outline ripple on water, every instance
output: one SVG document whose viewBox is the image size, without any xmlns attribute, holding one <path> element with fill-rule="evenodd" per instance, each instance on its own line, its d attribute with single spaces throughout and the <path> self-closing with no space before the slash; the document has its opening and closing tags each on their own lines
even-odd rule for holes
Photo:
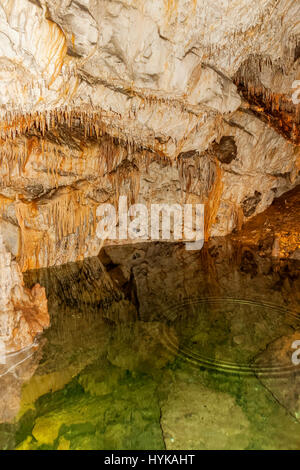
<svg viewBox="0 0 300 470">
<path fill-rule="evenodd" d="M 296 367 L 292 361 L 293 350 L 292 345 L 296 335 L 300 336 L 300 313 L 274 304 L 244 299 L 207 297 L 209 298 L 189 298 L 176 305 L 166 307 L 162 313 L 168 322 L 162 330 L 162 341 L 165 347 L 176 352 L 178 357 L 198 367 L 203 367 L 230 374 L 257 374 L 265 376 L 280 376 L 291 373 L 300 372 L 300 366 Z M 271 358 L 264 352 L 281 337 L 285 339 L 282 355 L 277 353 L 275 357 Z M 288 348 L 286 347 L 289 337 L 293 338 Z M 169 328 L 170 323 L 175 329 Z"/>
</svg>

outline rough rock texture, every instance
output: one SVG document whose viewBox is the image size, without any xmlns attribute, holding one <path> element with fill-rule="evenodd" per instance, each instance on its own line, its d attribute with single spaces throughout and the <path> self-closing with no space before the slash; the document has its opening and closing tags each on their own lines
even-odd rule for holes
<svg viewBox="0 0 300 470">
<path fill-rule="evenodd" d="M 22 393 L 22 386 L 33 376 L 36 369 L 42 356 L 43 346 L 42 342 L 39 343 L 27 348 L 7 357 L 6 363 L 0 365 L 0 392 L 1 396 L 0 409 L 0 423 L 10 423 L 14 421 L 19 411 Z M 0 437 L 0 448 L 5 449 L 11 442 L 12 438 L 11 433 L 5 431 L 3 428 Z"/>
<path fill-rule="evenodd" d="M 49 326 L 49 319 L 45 289 L 38 284 L 31 289 L 24 288 L 22 275 L 19 267 L 16 261 L 12 260 L 11 254 L 7 250 L 3 242 L 2 236 L 0 233 L 0 329 L 1 363 L 6 363 L 6 355 L 20 350 L 26 347 L 31 346 L 37 334 L 42 332 L 45 327 Z"/>
<path fill-rule="evenodd" d="M 241 409 L 236 403 L 233 397 L 228 394 L 211 390 L 201 384 L 201 380 L 195 383 L 190 383 L 186 375 L 178 373 L 175 378 L 169 398 L 162 406 L 162 426 L 167 449 L 178 450 L 190 449 L 197 450 L 239 450 L 246 449 L 249 442 L 249 423 Z"/>
<path fill-rule="evenodd" d="M 300 215 L 299 211 L 300 201 L 300 188 L 299 186 L 289 192 L 284 194 L 280 197 L 263 213 L 257 215 L 244 225 L 243 229 L 239 232 L 231 236 L 232 240 L 252 247 L 257 247 L 261 254 L 272 256 L 275 258 L 289 258 L 300 261 Z"/>
<path fill-rule="evenodd" d="M 291 415 L 296 417 L 299 421 L 300 417 L 300 402 L 298 390 L 300 382 L 300 378 L 299 374 L 291 374 L 285 377 L 277 378 L 277 379 L 270 377 L 259 377 L 259 373 L 258 376 L 263 384 L 272 394 L 286 409 Z M 263 367 L 266 363 L 275 367 L 284 367 L 287 363 L 287 359 L 289 359 L 291 354 L 291 346 L 295 341 L 299 341 L 300 336 L 298 332 L 281 337 L 269 344 L 265 351 L 258 355 L 255 362 L 255 367 Z"/>
<path fill-rule="evenodd" d="M 203 0 L 125 0 L 119 1 L 97 0 L 2 0 L 0 8 L 0 136 L 1 183 L 0 188 L 0 214 L 5 224 L 7 242 L 24 270 L 58 264 L 97 254 L 101 243 L 95 235 L 96 207 L 100 202 L 116 202 L 118 194 L 128 194 L 134 202 L 203 202 L 206 208 L 205 236 L 225 235 L 241 227 L 244 221 L 267 208 L 274 198 L 299 183 L 299 106 L 291 97 L 298 96 L 293 84 L 299 77 L 299 3 L 292 0 L 242 0 L 237 1 Z"/>
</svg>

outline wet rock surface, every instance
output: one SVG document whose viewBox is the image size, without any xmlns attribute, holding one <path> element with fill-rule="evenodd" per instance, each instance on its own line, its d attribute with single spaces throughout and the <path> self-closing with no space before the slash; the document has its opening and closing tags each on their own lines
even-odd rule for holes
<svg viewBox="0 0 300 470">
<path fill-rule="evenodd" d="M 289 258 L 297 260 L 300 243 L 299 226 L 300 228 L 299 207 L 300 191 L 298 187 L 293 190 L 281 196 L 272 204 L 270 208 L 263 213 L 258 215 L 246 223 L 240 231 L 230 236 L 234 243 L 236 242 L 257 249 L 262 256 L 271 256 L 278 259 Z"/>
</svg>

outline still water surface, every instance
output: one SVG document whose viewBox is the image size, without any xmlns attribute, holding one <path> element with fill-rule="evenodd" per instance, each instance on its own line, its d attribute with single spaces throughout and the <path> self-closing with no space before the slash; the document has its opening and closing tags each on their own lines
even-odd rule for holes
<svg viewBox="0 0 300 470">
<path fill-rule="evenodd" d="M 7 449 L 224 449 L 300 449 L 300 366 L 292 360 L 298 357 L 293 345 L 300 337 L 299 294 L 299 265 L 296 261 L 280 262 L 265 258 L 248 250 L 234 250 L 223 245 L 206 248 L 200 253 L 187 253 L 181 245 L 148 244 L 135 246 L 108 248 L 99 258 L 25 274 L 29 287 L 37 282 L 46 287 L 51 325 L 31 348 L 7 358 L 7 364 L 0 366 L 0 449 Z"/>
</svg>

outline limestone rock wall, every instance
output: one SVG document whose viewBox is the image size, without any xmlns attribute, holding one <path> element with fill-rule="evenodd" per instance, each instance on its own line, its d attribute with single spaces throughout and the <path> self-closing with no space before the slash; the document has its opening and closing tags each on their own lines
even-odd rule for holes
<svg viewBox="0 0 300 470">
<path fill-rule="evenodd" d="M 24 287 L 22 274 L 16 261 L 12 259 L 11 254 L 6 248 L 3 241 L 2 235 L 0 233 L 0 330 L 1 364 L 6 363 L 6 359 L 7 354 L 13 353 L 29 346 L 31 346 L 37 334 L 42 332 L 45 327 L 49 326 L 49 318 L 45 290 L 38 283 L 30 290 Z"/>
<path fill-rule="evenodd" d="M 254 215 L 266 209 L 276 197 L 299 183 L 299 105 L 293 98 L 299 74 L 299 3 L 292 0 L 243 1 L 197 0 L 124 0 L 120 1 L 96 0 L 57 1 L 53 0 L 4 0 L 0 7 L 0 213 L 5 240 L 24 270 L 64 263 L 97 254 L 101 245 L 95 234 L 97 205 L 102 202 L 117 202 L 118 195 L 127 194 L 132 202 L 204 203 L 206 208 L 205 237 L 229 234 Z"/>
</svg>

